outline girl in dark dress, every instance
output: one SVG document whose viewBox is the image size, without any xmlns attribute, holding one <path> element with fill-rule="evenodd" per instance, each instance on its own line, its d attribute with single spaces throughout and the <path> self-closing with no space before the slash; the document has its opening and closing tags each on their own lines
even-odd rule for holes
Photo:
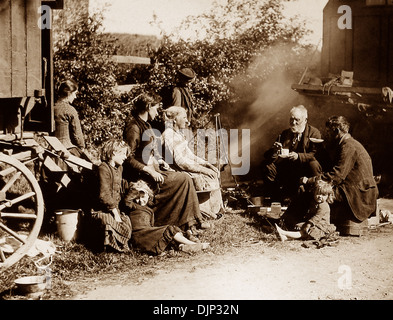
<svg viewBox="0 0 393 320">
<path fill-rule="evenodd" d="M 134 249 L 138 249 L 144 252 L 156 255 L 163 253 L 168 246 L 173 245 L 178 246 L 179 251 L 190 252 L 196 252 L 209 248 L 209 243 L 199 243 L 190 240 L 185 237 L 182 230 L 178 227 L 173 225 L 154 226 L 154 215 L 153 210 L 147 205 L 150 204 L 153 197 L 153 192 L 144 181 L 140 180 L 130 185 L 130 190 L 125 200 L 127 206 L 133 208 L 129 214 L 132 224 L 133 231 L 132 232 L 131 242 Z"/>
<path fill-rule="evenodd" d="M 99 183 L 99 210 L 91 212 L 93 221 L 98 224 L 99 228 L 104 234 L 103 244 L 105 248 L 109 247 L 117 251 L 121 252 L 129 250 L 128 243 L 131 237 L 132 229 L 131 222 L 128 216 L 121 212 L 120 207 L 122 196 L 125 192 L 126 187 L 125 182 L 122 178 L 122 165 L 128 154 L 129 150 L 128 146 L 124 141 L 114 140 L 110 140 L 105 142 L 102 148 L 102 162 L 98 169 Z"/>
</svg>

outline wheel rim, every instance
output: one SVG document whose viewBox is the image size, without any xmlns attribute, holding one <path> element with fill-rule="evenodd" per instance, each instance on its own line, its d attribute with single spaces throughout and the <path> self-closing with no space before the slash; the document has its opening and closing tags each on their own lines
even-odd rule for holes
<svg viewBox="0 0 393 320">
<path fill-rule="evenodd" d="M 14 264 L 22 258 L 33 245 L 39 234 L 43 220 L 44 210 L 44 202 L 41 189 L 33 173 L 22 163 L 14 158 L 0 153 L 0 242 L 0 268 L 7 268 Z"/>
</svg>

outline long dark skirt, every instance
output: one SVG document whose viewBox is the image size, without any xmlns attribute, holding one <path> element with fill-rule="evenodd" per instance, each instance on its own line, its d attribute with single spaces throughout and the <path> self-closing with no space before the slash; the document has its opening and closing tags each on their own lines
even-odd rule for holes
<svg viewBox="0 0 393 320">
<path fill-rule="evenodd" d="M 179 172 L 162 172 L 165 178 L 165 182 L 159 185 L 159 191 L 156 195 L 156 200 L 154 206 L 152 208 L 155 214 L 155 226 L 170 225 L 174 225 L 179 227 L 184 230 L 193 225 L 200 223 L 203 219 L 200 212 L 197 194 L 191 177 L 187 173 Z"/>
<path fill-rule="evenodd" d="M 161 254 L 169 245 L 175 243 L 174 239 L 175 233 L 182 233 L 182 231 L 179 227 L 172 225 L 154 226 L 154 222 L 155 216 L 153 210 L 147 206 L 141 206 L 138 204 L 134 204 L 134 208 L 129 214 L 133 229 L 131 241 L 133 248 L 152 254 L 157 255 Z"/>
<path fill-rule="evenodd" d="M 182 232 L 179 227 L 173 226 L 161 226 L 157 227 L 147 227 L 143 229 L 134 231 L 132 235 L 131 241 L 133 248 L 155 255 L 158 255 L 165 251 L 166 248 L 174 241 L 174 237 L 176 233 L 180 233 Z"/>
<path fill-rule="evenodd" d="M 190 227 L 204 221 L 200 211 L 198 198 L 193 180 L 188 174 L 183 172 L 163 171 L 159 171 L 164 177 L 164 183 L 156 183 L 151 176 L 143 172 L 138 172 L 128 167 L 126 163 L 124 167 L 125 171 L 124 177 L 128 180 L 134 182 L 140 179 L 144 181 L 151 187 L 155 194 L 154 202 L 151 206 L 155 214 L 155 221 L 154 226 L 170 225 L 174 225 L 180 228 L 184 231 Z"/>
</svg>

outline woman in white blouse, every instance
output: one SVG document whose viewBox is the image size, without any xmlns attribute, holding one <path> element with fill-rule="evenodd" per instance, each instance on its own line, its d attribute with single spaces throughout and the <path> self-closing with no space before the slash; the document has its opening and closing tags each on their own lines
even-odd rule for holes
<svg viewBox="0 0 393 320">
<path fill-rule="evenodd" d="M 174 170 L 187 172 L 192 178 L 197 191 L 210 191 L 210 196 L 208 200 L 200 203 L 200 209 L 202 213 L 214 219 L 221 217 L 224 212 L 219 179 L 219 170 L 213 165 L 204 159 L 196 155 L 190 148 L 182 130 L 188 128 L 189 124 L 186 109 L 175 106 L 171 106 L 165 110 L 165 129 L 161 137 L 162 142 L 165 148 L 166 155 L 171 154 L 173 161 L 172 166 Z"/>
</svg>

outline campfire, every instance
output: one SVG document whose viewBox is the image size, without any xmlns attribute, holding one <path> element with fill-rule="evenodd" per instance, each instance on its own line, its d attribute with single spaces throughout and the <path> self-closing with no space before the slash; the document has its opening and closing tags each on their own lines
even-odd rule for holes
<svg viewBox="0 0 393 320">
<path fill-rule="evenodd" d="M 262 184 L 256 181 L 246 182 L 239 184 L 238 183 L 232 187 L 222 188 L 222 192 L 224 203 L 225 205 L 234 209 L 238 209 L 246 210 L 249 205 L 263 205 L 270 206 L 270 198 L 261 196 L 261 190 Z"/>
</svg>

